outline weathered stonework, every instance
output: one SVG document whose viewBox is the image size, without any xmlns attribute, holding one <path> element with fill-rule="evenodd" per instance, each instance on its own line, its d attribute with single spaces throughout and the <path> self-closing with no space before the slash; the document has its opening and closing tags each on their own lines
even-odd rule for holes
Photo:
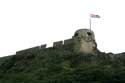
<svg viewBox="0 0 125 83">
<path fill-rule="evenodd" d="M 39 49 L 45 49 L 47 45 L 46 44 L 42 44 L 44 45 L 39 46 Z"/>
<path fill-rule="evenodd" d="M 73 43 L 73 39 L 66 39 L 68 40 L 64 40 L 64 44 L 65 46 Z"/>
<path fill-rule="evenodd" d="M 97 45 L 95 41 L 95 37 L 94 32 L 88 29 L 80 29 L 78 30 L 77 30 L 72 38 L 62 41 L 57 41 L 53 43 L 53 47 L 56 48 L 62 48 L 62 47 L 67 50 L 73 50 L 74 52 L 81 53 L 94 54 L 97 50 Z M 26 49 L 21 51 L 16 52 L 16 54 L 21 55 L 19 54 L 29 53 L 40 50 L 47 49 L 47 47 L 46 49 L 47 44 L 43 44 L 43 45 L 31 48 Z"/>
<path fill-rule="evenodd" d="M 57 41 L 59 42 L 54 42 L 53 45 L 53 47 L 58 47 L 56 48 L 63 46 L 63 41 Z"/>
<path fill-rule="evenodd" d="M 80 53 L 93 54 L 97 51 L 97 45 L 95 41 L 95 37 L 94 32 L 88 29 L 79 29 L 81 30 L 77 30 L 74 35 L 73 37 L 74 41 L 74 51 Z"/>
</svg>

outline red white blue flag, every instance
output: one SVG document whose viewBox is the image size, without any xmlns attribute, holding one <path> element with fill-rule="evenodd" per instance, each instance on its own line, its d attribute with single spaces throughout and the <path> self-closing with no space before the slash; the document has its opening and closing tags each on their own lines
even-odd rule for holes
<svg viewBox="0 0 125 83">
<path fill-rule="evenodd" d="M 99 15 L 91 14 L 90 13 L 90 17 L 93 18 L 101 18 Z"/>
</svg>

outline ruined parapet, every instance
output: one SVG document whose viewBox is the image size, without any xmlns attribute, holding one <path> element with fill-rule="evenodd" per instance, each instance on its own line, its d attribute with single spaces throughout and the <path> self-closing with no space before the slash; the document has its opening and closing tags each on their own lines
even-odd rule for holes
<svg viewBox="0 0 125 83">
<path fill-rule="evenodd" d="M 69 50 L 73 50 L 74 43 L 73 39 L 66 39 L 68 40 L 64 40 L 64 49 Z"/>
<path fill-rule="evenodd" d="M 88 29 L 80 29 L 76 31 L 74 35 L 71 39 L 64 40 L 64 44 L 63 45 L 63 41 L 58 41 L 53 43 L 53 47 L 50 48 L 60 48 L 60 47 L 65 49 L 66 50 L 72 50 L 73 52 L 82 53 L 92 54 L 96 52 L 97 52 L 98 48 L 97 50 L 97 45 L 95 40 L 95 36 L 93 31 Z M 38 52 L 40 50 L 45 49 L 49 49 L 45 47 L 48 45 L 44 44 L 40 46 L 38 46 L 31 48 L 16 52 L 17 55 L 19 55 L 27 53 L 31 53 Z"/>
<path fill-rule="evenodd" d="M 88 29 L 81 29 L 77 30 L 72 38 L 73 38 L 74 42 L 74 51 L 77 52 L 81 53 L 92 54 L 96 52 L 97 50 L 97 45 L 95 41 L 95 37 L 94 32 Z"/>
<path fill-rule="evenodd" d="M 73 39 L 66 39 L 68 40 L 64 40 L 64 45 L 66 45 L 64 46 L 69 45 L 73 43 Z"/>
<path fill-rule="evenodd" d="M 39 49 L 45 49 L 47 45 L 48 44 L 44 44 L 40 46 L 39 45 Z"/>
<path fill-rule="evenodd" d="M 63 45 L 63 41 L 58 41 L 53 43 L 53 47 L 57 47 L 56 48 L 64 46 Z"/>
</svg>

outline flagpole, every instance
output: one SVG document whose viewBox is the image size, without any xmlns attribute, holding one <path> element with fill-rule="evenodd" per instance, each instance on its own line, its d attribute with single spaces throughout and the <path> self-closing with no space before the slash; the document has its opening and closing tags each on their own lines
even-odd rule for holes
<svg viewBox="0 0 125 83">
<path fill-rule="evenodd" d="M 89 23 L 89 27 L 91 31 L 91 18 L 90 16 Z"/>
<path fill-rule="evenodd" d="M 92 25 L 92 18 L 102 18 L 98 15 L 92 14 L 90 14 L 89 23 L 89 27 L 91 31 Z"/>
</svg>

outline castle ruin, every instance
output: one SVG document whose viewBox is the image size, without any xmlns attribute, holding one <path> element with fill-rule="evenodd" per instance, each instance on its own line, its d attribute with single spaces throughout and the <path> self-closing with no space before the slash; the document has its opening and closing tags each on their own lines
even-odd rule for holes
<svg viewBox="0 0 125 83">
<path fill-rule="evenodd" d="M 97 45 L 95 40 L 95 36 L 93 31 L 88 29 L 81 29 L 77 30 L 73 36 L 72 37 L 72 38 L 62 41 L 58 41 L 53 43 L 53 47 L 50 48 L 57 48 L 68 47 L 69 51 L 71 49 L 73 49 L 73 52 L 79 53 L 92 54 L 96 53 L 97 51 Z M 47 49 L 46 46 L 48 45 L 44 44 L 43 45 L 34 47 L 32 48 L 27 49 L 19 51 L 16 52 L 17 55 L 19 55 L 23 54 L 27 52 L 27 53 L 31 53 L 32 51 L 36 51 L 37 53 L 38 50 Z M 68 46 L 69 45 L 71 46 Z"/>
<path fill-rule="evenodd" d="M 85 53 L 89 54 L 87 53 L 95 53 L 97 50 L 97 45 L 95 40 L 95 36 L 93 31 L 88 29 L 80 29 L 78 30 L 77 30 L 72 38 L 73 38 L 74 42 L 74 51 L 76 52 Z"/>
</svg>

